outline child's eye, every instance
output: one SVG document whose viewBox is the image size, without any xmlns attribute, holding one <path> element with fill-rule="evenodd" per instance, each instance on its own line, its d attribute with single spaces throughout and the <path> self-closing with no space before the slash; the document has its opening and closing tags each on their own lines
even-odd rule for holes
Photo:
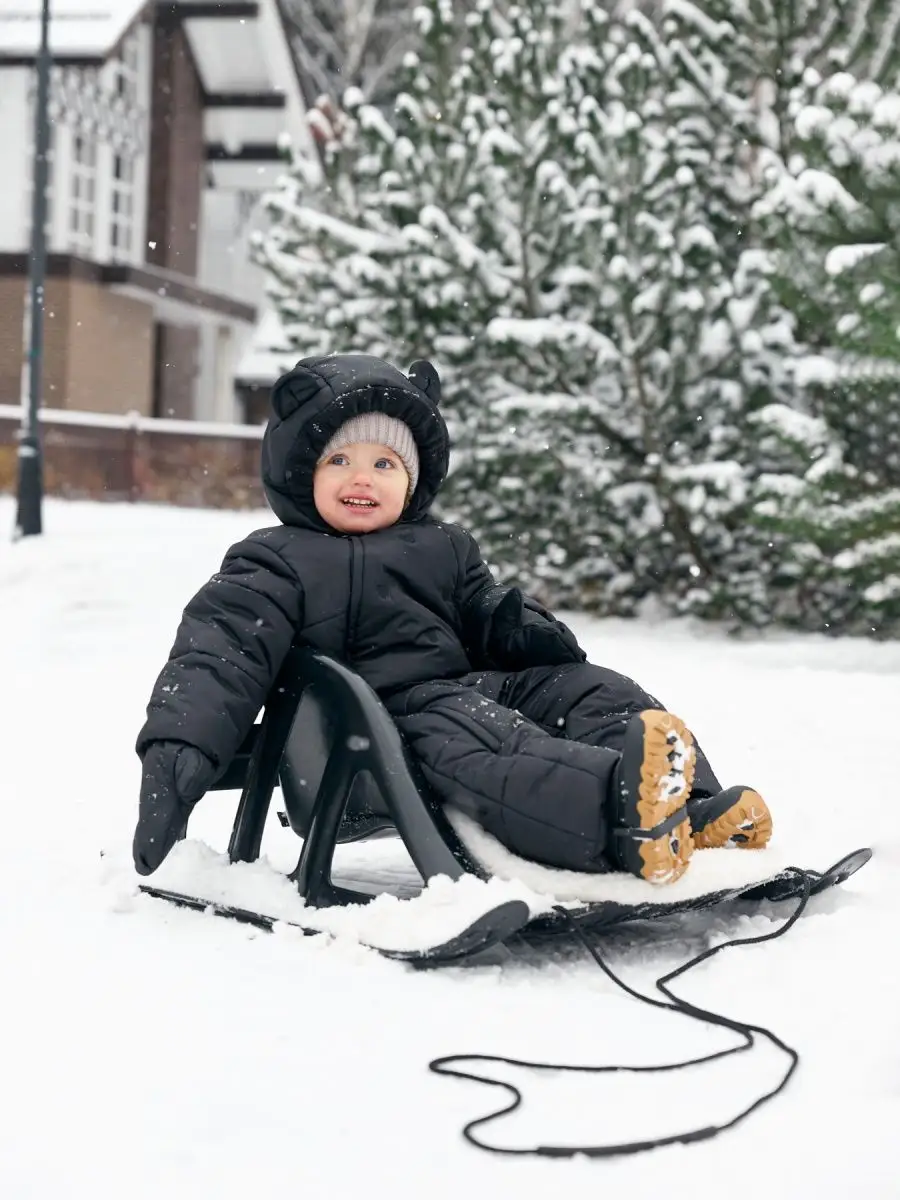
<svg viewBox="0 0 900 1200">
<path fill-rule="evenodd" d="M 375 462 L 375 467 L 381 467 L 385 466 L 390 468 L 394 468 L 395 466 L 394 462 L 390 459 L 386 458 L 381 458 Z"/>
<path fill-rule="evenodd" d="M 336 465 L 342 465 L 348 462 L 347 456 L 340 453 L 336 453 L 330 457 L 330 463 Z"/>
</svg>

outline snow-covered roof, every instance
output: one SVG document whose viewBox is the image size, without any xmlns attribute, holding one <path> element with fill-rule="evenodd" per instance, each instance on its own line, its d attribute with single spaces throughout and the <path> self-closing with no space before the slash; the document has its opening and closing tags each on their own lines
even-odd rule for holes
<svg viewBox="0 0 900 1200">
<path fill-rule="evenodd" d="M 50 49 L 53 56 L 103 60 L 109 55 L 129 28 L 148 5 L 148 0 L 51 0 Z M 29 57 L 37 54 L 39 44 L 42 0 L 0 0 L 0 61 L 5 57 Z"/>
<path fill-rule="evenodd" d="M 306 107 L 285 21 L 282 0 L 253 0 L 249 3 L 229 6 L 217 0 L 193 0 L 181 10 L 184 29 L 209 103 L 204 117 L 204 133 L 207 146 L 207 169 L 216 186 L 256 192 L 270 189 L 285 162 L 279 144 L 283 136 L 299 142 L 310 138 L 305 119 Z"/>
<path fill-rule="evenodd" d="M 61 62 L 101 63 L 115 52 L 122 38 L 142 15 L 156 6 L 181 20 L 207 100 L 204 135 L 207 146 L 208 170 L 216 185 L 255 192 L 270 188 L 283 167 L 282 138 L 303 142 L 311 138 L 305 122 L 306 104 L 291 46 L 282 0 L 78 0 L 51 0 L 50 45 L 52 57 Z M 38 53 L 42 0 L 0 0 L 0 67 L 28 62 Z"/>
</svg>

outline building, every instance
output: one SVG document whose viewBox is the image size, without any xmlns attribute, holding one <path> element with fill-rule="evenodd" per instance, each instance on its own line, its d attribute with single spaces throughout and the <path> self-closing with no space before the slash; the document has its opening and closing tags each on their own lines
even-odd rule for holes
<svg viewBox="0 0 900 1200">
<path fill-rule="evenodd" d="M 51 408 L 231 422 L 249 420 L 234 380 L 238 362 L 246 361 L 263 308 L 263 277 L 249 259 L 249 235 L 265 221 L 260 198 L 282 169 L 281 138 L 306 139 L 305 104 L 279 0 L 51 0 L 51 141 L 44 377 L 44 404 Z M 30 230 L 35 62 L 39 38 L 40 0 L 6 0 L 0 9 L 0 141 L 5 175 L 0 193 L 0 405 L 19 403 L 22 388 L 23 328 Z"/>
</svg>

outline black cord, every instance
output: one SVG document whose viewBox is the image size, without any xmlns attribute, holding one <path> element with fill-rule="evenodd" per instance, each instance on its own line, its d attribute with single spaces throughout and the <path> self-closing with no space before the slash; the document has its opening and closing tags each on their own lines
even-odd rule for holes
<svg viewBox="0 0 900 1200">
<path fill-rule="evenodd" d="M 693 1019 L 732 1030 L 741 1036 L 742 1044 L 680 1062 L 644 1066 L 622 1065 L 563 1065 L 519 1060 L 496 1055 L 458 1054 L 439 1057 L 428 1063 L 434 1073 L 486 1084 L 503 1089 L 512 1097 L 507 1105 L 467 1123 L 462 1135 L 477 1148 L 497 1154 L 562 1158 L 580 1155 L 599 1158 L 631 1154 L 678 1143 L 685 1144 L 707 1140 L 735 1126 L 784 1089 L 799 1063 L 798 1053 L 768 1029 L 711 1012 L 682 999 L 673 993 L 667 985 L 728 947 L 763 943 L 784 935 L 794 924 L 805 910 L 817 873 L 789 867 L 784 874 L 798 879 L 802 889 L 800 900 L 791 916 L 773 932 L 746 938 L 735 938 L 703 951 L 679 967 L 656 980 L 655 987 L 668 999 L 662 1000 L 642 994 L 617 977 L 568 911 L 559 905 L 554 908 L 607 977 L 630 996 L 652 1006 L 676 1012 Z M 513 1148 L 490 1145 L 474 1135 L 474 1130 L 515 1111 L 522 1104 L 522 1093 L 514 1084 L 462 1069 L 454 1064 L 478 1062 L 494 1063 L 545 1071 L 605 1074 L 613 1072 L 648 1073 L 677 1070 L 724 1058 L 754 1048 L 757 1033 L 786 1054 L 790 1062 L 780 1081 L 732 1119 L 724 1123 L 652 1139 L 616 1144 L 589 1146 L 543 1146 Z"/>
</svg>

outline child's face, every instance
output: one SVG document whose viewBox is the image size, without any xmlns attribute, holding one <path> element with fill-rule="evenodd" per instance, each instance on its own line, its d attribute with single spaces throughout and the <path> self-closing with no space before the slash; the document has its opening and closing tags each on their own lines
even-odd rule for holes
<svg viewBox="0 0 900 1200">
<path fill-rule="evenodd" d="M 389 527 L 400 518 L 406 502 L 409 478 L 401 460 L 394 451 L 384 446 L 368 443 L 356 443 L 341 448 L 318 465 L 315 471 L 313 485 L 314 502 L 319 515 L 333 528 L 345 533 L 366 533 Z"/>
</svg>

